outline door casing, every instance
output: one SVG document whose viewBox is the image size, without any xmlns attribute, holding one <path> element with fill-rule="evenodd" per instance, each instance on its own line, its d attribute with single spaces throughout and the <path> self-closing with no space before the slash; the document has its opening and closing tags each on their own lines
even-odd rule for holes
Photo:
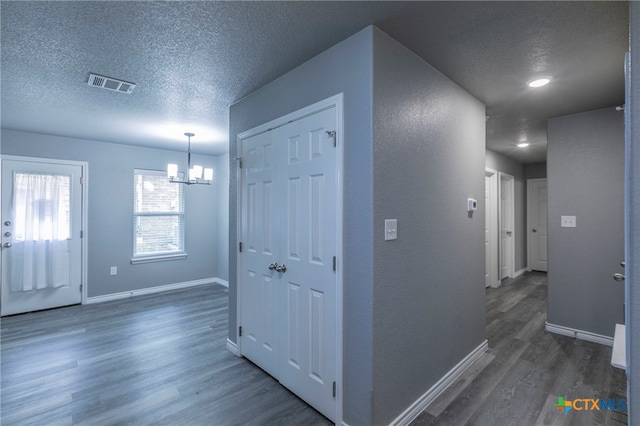
<svg viewBox="0 0 640 426">
<path fill-rule="evenodd" d="M 498 191 L 500 200 L 499 215 L 499 233 L 500 231 L 499 244 L 500 259 L 499 266 L 499 280 L 505 277 L 514 278 L 515 272 L 515 240 L 516 234 L 515 229 L 515 192 L 514 188 L 515 182 L 514 176 L 502 172 L 498 172 L 498 182 L 501 187 L 504 181 L 506 185 L 507 200 L 503 209 L 502 204 L 502 198 L 501 190 Z M 511 233 L 508 239 L 510 242 L 504 245 L 501 233 L 505 226 L 509 228 Z M 502 277 L 503 259 L 506 267 L 506 275 Z"/>
<path fill-rule="evenodd" d="M 343 268 L 342 264 L 343 254 L 343 150 L 344 143 L 343 132 L 344 127 L 343 118 L 343 93 L 336 95 L 241 133 L 237 137 L 237 152 L 242 154 L 242 141 L 256 135 L 316 113 L 329 108 L 335 108 L 336 114 L 336 179 L 337 183 L 336 198 L 336 237 L 337 245 L 336 252 L 337 262 L 336 279 L 337 283 L 336 294 L 336 357 L 335 361 L 337 382 L 336 387 L 336 424 L 342 424 L 343 406 L 343 366 L 342 362 L 343 356 L 343 300 L 342 296 L 343 282 Z M 243 284 L 241 279 L 243 269 L 242 256 L 238 256 L 236 272 L 237 294 L 237 311 L 236 320 L 238 325 L 242 325 L 242 298 Z M 242 168 L 236 167 L 237 188 L 237 216 L 236 220 L 237 226 L 236 232 L 238 236 L 242 236 Z M 236 329 L 236 342 L 238 354 L 242 354 L 242 342 Z M 241 162 L 241 157 L 235 159 Z"/>
<path fill-rule="evenodd" d="M 488 217 L 489 221 L 490 243 L 485 256 L 489 257 L 488 262 L 490 266 L 489 277 L 491 287 L 498 287 L 500 283 L 498 277 L 499 273 L 498 258 L 498 234 L 499 230 L 498 223 L 498 171 L 487 168 L 485 171 L 485 179 L 489 177 L 489 194 L 485 208 L 485 213 Z"/>
</svg>

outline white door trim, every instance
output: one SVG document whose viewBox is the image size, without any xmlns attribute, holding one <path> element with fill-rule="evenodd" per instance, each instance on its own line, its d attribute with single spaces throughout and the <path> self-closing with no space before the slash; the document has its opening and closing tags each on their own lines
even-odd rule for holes
<svg viewBox="0 0 640 426">
<path fill-rule="evenodd" d="M 499 248 L 500 258 L 502 257 L 502 253 L 506 250 L 507 277 L 514 278 L 515 272 L 515 241 L 516 237 L 515 226 L 515 180 L 514 176 L 502 172 L 498 172 L 498 182 L 499 188 L 504 178 L 508 183 L 507 189 L 508 195 L 507 212 L 503 214 L 502 208 L 498 208 L 499 218 L 499 232 L 501 232 L 504 220 L 511 228 L 511 237 L 510 235 L 511 242 L 508 248 L 503 247 L 502 238 L 499 238 Z M 500 272 L 498 275 L 500 281 L 502 278 Z M 499 189 L 498 194 L 500 195 L 501 191 Z M 502 265 L 499 265 L 500 270 Z"/>
<path fill-rule="evenodd" d="M 343 132 L 344 127 L 343 118 L 343 93 L 336 95 L 241 133 L 237 137 L 237 152 L 240 156 L 242 152 L 242 141 L 246 139 L 311 115 L 330 108 L 335 108 L 336 116 L 336 175 L 337 187 L 336 214 L 337 268 L 336 275 L 337 279 L 336 300 L 336 377 L 338 378 L 336 386 L 336 424 L 342 424 L 343 408 L 343 366 L 342 362 L 343 354 L 343 300 L 342 296 L 343 280 L 343 270 L 342 266 L 343 254 L 343 150 L 344 143 Z M 236 280 L 237 286 L 237 297 L 236 301 L 237 309 L 236 321 L 238 325 L 242 325 L 242 256 L 237 256 Z M 236 169 L 237 183 L 236 189 L 237 193 L 237 236 L 239 242 L 242 235 L 242 170 L 238 166 Z M 236 334 L 237 354 L 242 354 L 241 338 Z"/>
<path fill-rule="evenodd" d="M 499 272 L 498 259 L 498 235 L 499 231 L 498 216 L 498 173 L 495 169 L 485 168 L 485 176 L 490 178 L 489 206 L 485 206 L 485 214 L 489 214 L 491 239 L 490 252 L 490 266 L 491 264 L 490 279 L 491 287 L 497 287 L 501 284 L 498 278 Z"/>
<path fill-rule="evenodd" d="M 88 162 L 44 158 L 20 156 L 8 155 L 1 155 L 0 160 L 18 161 L 78 166 L 82 169 L 83 184 L 81 186 L 81 207 L 82 211 L 81 216 L 81 228 L 83 235 L 81 239 L 81 285 L 82 291 L 81 304 L 87 303 L 88 285 L 88 276 L 87 272 L 88 256 L 87 250 L 88 246 L 87 226 L 88 226 L 88 207 L 87 203 L 88 197 Z"/>
<path fill-rule="evenodd" d="M 532 230 L 533 227 L 531 223 L 531 210 L 533 206 L 532 199 L 532 190 L 531 188 L 533 183 L 540 183 L 542 182 L 547 183 L 547 178 L 537 178 L 533 179 L 527 179 L 527 210 L 526 214 L 527 232 L 527 271 L 532 271 L 532 241 L 534 237 Z"/>
</svg>

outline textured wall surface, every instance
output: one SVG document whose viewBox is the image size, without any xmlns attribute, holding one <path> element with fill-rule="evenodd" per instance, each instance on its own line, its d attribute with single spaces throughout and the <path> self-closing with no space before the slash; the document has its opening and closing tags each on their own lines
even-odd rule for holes
<svg viewBox="0 0 640 426">
<path fill-rule="evenodd" d="M 371 93 L 372 29 L 369 27 L 326 51 L 234 105 L 230 108 L 230 158 L 237 157 L 237 134 L 339 93 L 344 93 L 344 146 L 343 281 L 343 309 L 344 421 L 351 425 L 371 424 L 372 362 L 371 344 L 373 292 L 372 192 L 373 188 Z M 229 339 L 235 342 L 237 338 L 237 250 L 237 165 L 235 161 L 231 163 L 229 246 L 235 249 L 230 252 L 229 291 Z"/>
<path fill-rule="evenodd" d="M 524 169 L 525 179 L 547 178 L 547 174 L 546 170 L 547 166 L 546 162 L 541 163 L 530 163 L 524 165 Z"/>
<path fill-rule="evenodd" d="M 88 296 L 93 297 L 212 277 L 217 276 L 216 253 L 217 221 L 216 202 L 217 185 L 185 188 L 185 213 L 186 223 L 185 246 L 188 257 L 184 259 L 131 265 L 130 261 L 133 249 L 133 173 L 135 168 L 158 170 L 165 170 L 168 163 L 173 162 L 186 163 L 186 153 L 170 151 L 21 132 L 2 129 L 2 154 L 88 162 L 88 225 L 85 229 L 88 240 Z M 196 155 L 194 161 L 206 167 L 213 167 L 217 172 L 217 157 Z M 109 276 L 109 266 L 118 266 L 117 276 Z"/>
<path fill-rule="evenodd" d="M 517 161 L 496 152 L 490 150 L 486 150 L 486 167 L 501 172 L 514 176 L 514 188 L 515 204 L 514 215 L 515 221 L 514 225 L 515 257 L 514 271 L 517 272 L 527 267 L 527 254 L 526 250 L 527 246 L 526 223 L 526 188 L 525 169 L 523 165 Z"/>
<path fill-rule="evenodd" d="M 215 180 L 215 185 L 218 190 L 216 203 L 217 223 L 216 251 L 217 257 L 217 277 L 229 281 L 229 180 L 229 176 L 230 158 L 228 153 L 217 157 L 217 166 Z"/>
<path fill-rule="evenodd" d="M 624 129 L 623 114 L 612 108 L 560 117 L 549 120 L 548 135 L 548 249 L 549 253 L 548 274 L 549 283 L 548 304 L 548 323 L 613 337 L 615 324 L 623 322 L 624 286 L 613 281 L 612 274 L 620 270 L 619 262 L 624 258 Z M 562 215 L 576 216 L 576 228 L 560 227 Z"/>
<path fill-rule="evenodd" d="M 484 209 L 480 209 L 470 218 L 466 208 L 467 197 L 484 199 L 485 109 L 483 104 L 406 48 L 376 28 L 374 35 L 373 87 L 374 99 L 374 308 L 373 353 L 374 379 L 373 424 L 389 424 L 420 397 L 467 355 L 485 341 L 485 294 Z M 398 219 L 398 240 L 384 241 L 384 219 Z"/>
</svg>

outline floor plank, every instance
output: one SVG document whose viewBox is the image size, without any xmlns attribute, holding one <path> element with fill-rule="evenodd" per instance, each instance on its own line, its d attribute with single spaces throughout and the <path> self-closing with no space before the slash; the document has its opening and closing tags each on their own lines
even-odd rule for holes
<svg viewBox="0 0 640 426">
<path fill-rule="evenodd" d="M 195 425 L 326 425 L 330 422 L 249 361 L 235 356 L 226 349 L 228 302 L 227 288 L 215 284 L 91 305 L 75 306 L 3 318 L 1 322 L 0 421 L 1 425 Z"/>
<path fill-rule="evenodd" d="M 547 284 L 546 274 L 533 272 L 506 282 L 500 287 L 487 289 L 487 335 L 492 359 L 482 358 L 472 366 L 473 376 L 466 374 L 452 384 L 451 389 L 455 389 L 454 399 L 449 390 L 438 398 L 413 422 L 412 426 L 427 425 L 626 425 L 626 413 L 608 410 L 596 411 L 570 411 L 566 414 L 554 408 L 559 396 L 567 399 L 586 398 L 617 399 L 626 397 L 626 378 L 624 372 L 610 366 L 611 348 L 606 346 L 545 332 Z"/>
</svg>

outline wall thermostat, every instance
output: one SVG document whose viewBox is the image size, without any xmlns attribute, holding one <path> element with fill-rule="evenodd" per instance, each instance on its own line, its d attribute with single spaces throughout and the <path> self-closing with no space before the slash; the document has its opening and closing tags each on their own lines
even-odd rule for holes
<svg viewBox="0 0 640 426">
<path fill-rule="evenodd" d="M 471 212 L 475 212 L 477 209 L 477 202 L 475 199 L 469 198 L 467 200 L 467 211 L 471 213 Z"/>
</svg>

